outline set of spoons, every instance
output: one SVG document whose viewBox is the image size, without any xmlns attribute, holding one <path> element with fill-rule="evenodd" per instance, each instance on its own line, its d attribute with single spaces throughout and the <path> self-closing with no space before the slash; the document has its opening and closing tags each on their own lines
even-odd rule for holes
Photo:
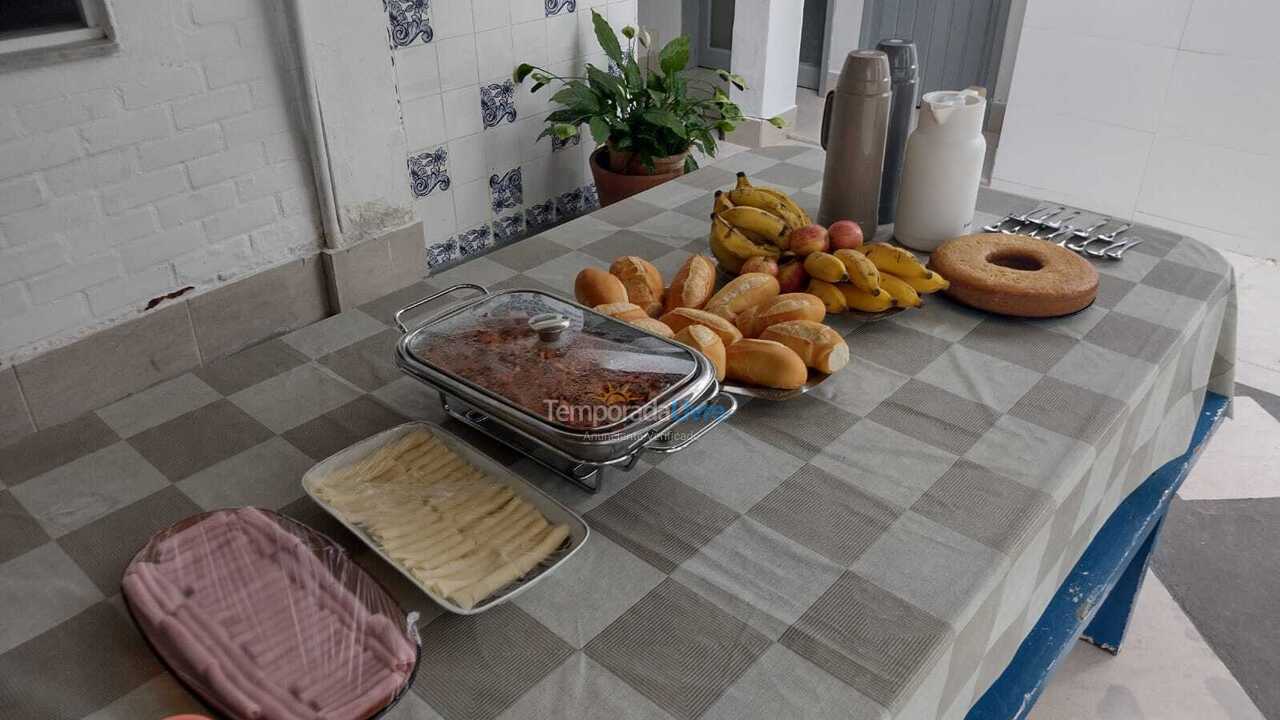
<svg viewBox="0 0 1280 720">
<path fill-rule="evenodd" d="M 1123 239 L 1118 238 L 1134 226 L 1133 222 L 1124 222 L 1111 231 L 1103 232 L 1105 227 L 1115 222 L 1111 217 L 1101 217 L 1085 228 L 1070 223 L 1084 213 L 1078 210 L 1068 210 L 1064 205 L 1045 208 L 1034 208 L 1022 213 L 1010 213 L 998 221 L 983 228 L 986 232 L 1023 235 L 1043 239 L 1084 255 L 1111 260 L 1120 260 L 1129 249 L 1145 241 L 1141 238 L 1128 236 Z"/>
</svg>

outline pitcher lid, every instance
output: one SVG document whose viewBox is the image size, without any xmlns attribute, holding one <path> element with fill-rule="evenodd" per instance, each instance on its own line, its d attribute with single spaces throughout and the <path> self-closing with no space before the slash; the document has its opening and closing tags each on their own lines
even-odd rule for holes
<svg viewBox="0 0 1280 720">
<path fill-rule="evenodd" d="M 861 49 L 848 52 L 836 90 L 841 94 L 861 96 L 881 95 L 890 92 L 891 86 L 889 61 L 885 52 L 878 50 Z"/>
</svg>

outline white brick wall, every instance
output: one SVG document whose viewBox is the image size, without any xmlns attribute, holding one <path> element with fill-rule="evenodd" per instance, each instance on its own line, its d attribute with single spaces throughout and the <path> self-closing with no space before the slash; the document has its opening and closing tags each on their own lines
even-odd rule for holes
<svg viewBox="0 0 1280 720">
<path fill-rule="evenodd" d="M 248 0 L 173 0 L 157 3 L 113 3 L 120 52 L 104 58 L 57 64 L 0 74 L 0 367 L 138 314 L 148 299 L 190 283 L 201 291 L 292 257 L 313 253 L 320 247 L 319 221 L 305 139 L 300 128 L 296 54 L 279 4 Z"/>
</svg>

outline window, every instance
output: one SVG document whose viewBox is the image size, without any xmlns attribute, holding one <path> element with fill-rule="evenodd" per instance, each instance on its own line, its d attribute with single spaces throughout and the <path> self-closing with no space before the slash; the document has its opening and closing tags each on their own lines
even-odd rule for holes
<svg viewBox="0 0 1280 720">
<path fill-rule="evenodd" d="M 0 0 L 0 55 L 25 51 L 53 48 L 106 38 L 108 34 L 103 0 Z"/>
</svg>

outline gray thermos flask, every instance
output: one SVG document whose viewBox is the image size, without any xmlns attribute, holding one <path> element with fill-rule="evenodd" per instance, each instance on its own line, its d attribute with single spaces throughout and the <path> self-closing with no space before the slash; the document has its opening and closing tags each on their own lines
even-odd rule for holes
<svg viewBox="0 0 1280 720">
<path fill-rule="evenodd" d="M 886 53 L 890 67 L 892 94 L 878 217 L 880 223 L 887 224 L 895 221 L 896 210 L 907 140 L 910 133 L 913 114 L 917 102 L 918 84 L 918 67 L 916 46 L 910 40 L 892 38 L 883 40 L 877 45 L 877 49 Z"/>
<path fill-rule="evenodd" d="M 847 219 L 858 223 L 867 242 L 875 236 L 890 108 L 891 90 L 888 59 L 885 53 L 877 50 L 854 50 L 847 55 L 836 89 L 827 94 L 821 130 L 821 145 L 827 151 L 818 221 L 824 225 Z"/>
</svg>

